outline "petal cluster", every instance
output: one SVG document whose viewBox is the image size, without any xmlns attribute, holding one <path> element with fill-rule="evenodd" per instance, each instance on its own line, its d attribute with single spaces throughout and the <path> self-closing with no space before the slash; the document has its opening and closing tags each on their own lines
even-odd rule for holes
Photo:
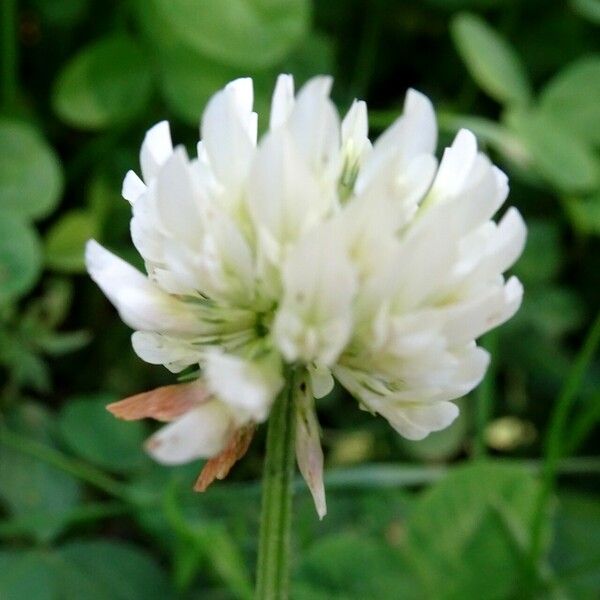
<svg viewBox="0 0 600 600">
<path fill-rule="evenodd" d="M 144 261 L 146 273 L 139 272 L 92 240 L 87 247 L 88 272 L 115 306 L 123 320 L 134 329 L 133 348 L 144 361 L 164 365 L 175 374 L 190 366 L 200 369 L 200 382 L 176 389 L 178 410 L 168 416 L 171 421 L 149 444 L 149 450 L 160 462 L 175 463 L 217 455 L 237 445 L 236 433 L 268 418 L 270 408 L 283 383 L 287 364 L 304 372 L 312 398 L 298 396 L 299 436 L 297 443 L 299 463 L 323 512 L 325 500 L 319 483 L 322 461 L 313 399 L 329 393 L 336 379 L 355 396 L 362 408 L 385 417 L 402 436 L 416 440 L 449 425 L 459 413 L 453 400 L 472 390 L 482 379 L 490 357 L 474 340 L 511 317 L 520 305 L 523 290 L 518 280 L 502 276 L 523 250 L 527 230 L 517 209 L 509 208 L 497 222 L 492 219 L 508 196 L 507 177 L 478 150 L 474 134 L 462 129 L 439 162 L 436 158 L 437 130 L 434 110 L 426 96 L 409 89 L 402 114 L 373 144 L 369 139 L 366 103 L 356 100 L 342 121 L 329 96 L 332 81 L 328 76 L 311 79 L 295 96 L 292 76 L 280 75 L 275 88 L 267 131 L 258 142 L 258 116 L 253 110 L 252 80 L 234 80 L 210 100 L 201 119 L 201 139 L 191 159 L 184 147 L 173 147 L 168 124 L 163 121 L 148 131 L 140 151 L 141 177 L 130 170 L 123 183 L 123 195 L 132 207 L 131 238 Z"/>
</svg>

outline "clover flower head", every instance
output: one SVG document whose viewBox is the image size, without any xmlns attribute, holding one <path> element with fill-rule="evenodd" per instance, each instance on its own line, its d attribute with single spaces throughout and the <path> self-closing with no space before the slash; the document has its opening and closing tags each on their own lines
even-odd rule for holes
<svg viewBox="0 0 600 600">
<path fill-rule="evenodd" d="M 113 413 L 128 419 L 150 417 L 170 422 L 148 441 L 148 452 L 161 463 L 176 464 L 200 458 L 209 458 L 196 487 L 203 490 L 215 477 L 222 477 L 247 448 L 256 424 L 265 421 L 290 369 L 295 369 L 297 425 L 296 447 L 299 467 L 310 487 L 320 515 L 325 514 L 321 449 L 314 401 L 331 392 L 335 379 L 356 398 L 361 408 L 384 417 L 400 435 L 415 441 L 450 425 L 460 412 L 453 401 L 479 385 L 489 361 L 488 353 L 476 345 L 476 338 L 510 318 L 521 304 L 522 288 L 516 277 L 502 277 L 522 251 L 527 231 L 518 210 L 509 207 L 498 222 L 491 220 L 508 196 L 507 177 L 480 152 L 473 133 L 461 129 L 439 163 L 435 156 L 437 137 L 435 114 L 430 101 L 418 91 L 408 90 L 402 115 L 373 143 L 369 140 L 366 103 L 356 100 L 342 121 L 330 97 L 331 77 L 315 77 L 295 95 L 292 76 L 280 75 L 274 91 L 268 131 L 258 142 L 251 78 L 234 80 L 210 100 L 202 117 L 197 156 L 190 158 L 182 146 L 173 148 L 168 123 L 161 122 L 148 131 L 141 148 L 141 178 L 130 170 L 123 183 L 123 196 L 132 204 L 131 237 L 145 264 L 145 275 L 93 241 L 87 243 L 87 270 L 132 329 L 133 350 L 146 362 L 164 365 L 175 374 L 193 365 L 199 368 L 198 379 L 138 395 L 111 406 Z"/>
</svg>

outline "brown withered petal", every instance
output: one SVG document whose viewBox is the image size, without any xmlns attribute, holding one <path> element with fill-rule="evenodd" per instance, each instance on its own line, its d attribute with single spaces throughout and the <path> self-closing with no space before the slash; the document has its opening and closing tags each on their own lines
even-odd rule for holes
<svg viewBox="0 0 600 600">
<path fill-rule="evenodd" d="M 151 418 L 161 421 L 171 421 L 184 414 L 196 405 L 206 402 L 210 396 L 209 392 L 197 382 L 164 386 L 129 397 L 125 399 L 108 405 L 107 410 L 120 419 L 129 420 L 137 420 L 145 418 Z"/>
<path fill-rule="evenodd" d="M 221 480 L 225 478 L 235 463 L 245 455 L 248 449 L 254 434 L 256 427 L 254 423 L 237 429 L 232 435 L 227 445 L 223 451 L 206 462 L 194 486 L 194 490 L 198 492 L 203 492 L 212 484 L 215 479 Z"/>
</svg>

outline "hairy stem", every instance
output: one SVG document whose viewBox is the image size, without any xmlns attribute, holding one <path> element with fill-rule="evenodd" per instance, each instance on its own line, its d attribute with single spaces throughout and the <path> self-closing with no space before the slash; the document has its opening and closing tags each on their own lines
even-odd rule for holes
<svg viewBox="0 0 600 600">
<path fill-rule="evenodd" d="M 256 596 L 257 600 L 285 600 L 288 596 L 290 543 L 291 531 L 295 436 L 295 416 L 293 403 L 294 385 L 293 377 L 289 377 L 286 385 L 276 400 L 269 419 L 263 478 L 262 503 L 257 569 Z"/>
</svg>

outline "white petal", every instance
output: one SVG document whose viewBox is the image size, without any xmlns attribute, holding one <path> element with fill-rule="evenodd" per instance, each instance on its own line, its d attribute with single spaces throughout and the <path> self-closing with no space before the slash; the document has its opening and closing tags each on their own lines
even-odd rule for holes
<svg viewBox="0 0 600 600">
<path fill-rule="evenodd" d="M 202 131 L 203 145 L 215 175 L 222 185 L 236 189 L 246 176 L 254 150 L 256 140 L 256 136 L 254 131 L 256 120 L 251 110 L 252 100 L 252 93 L 251 80 L 246 78 L 232 82 L 224 89 L 212 97 L 205 110 L 202 119 Z"/>
<path fill-rule="evenodd" d="M 157 462 L 167 465 L 174 465 L 183 464 L 199 458 L 209 458 L 214 456 L 224 449 L 233 428 L 233 421 L 230 409 L 219 400 L 212 400 L 189 411 L 181 417 L 162 428 L 147 441 L 146 450 Z"/>
<path fill-rule="evenodd" d="M 352 140 L 359 143 L 359 147 L 365 139 L 368 139 L 368 121 L 367 106 L 364 101 L 354 100 L 349 110 L 343 119 L 341 127 L 342 143 Z"/>
<path fill-rule="evenodd" d="M 477 338 L 484 333 L 496 327 L 514 315 L 521 302 L 523 291 L 522 285 L 514 276 L 504 285 L 491 286 L 479 295 L 441 309 L 444 322 L 443 331 L 452 344 L 456 345 L 470 341 Z"/>
<path fill-rule="evenodd" d="M 243 77 L 228 83 L 225 89 L 230 93 L 237 106 L 238 113 L 242 116 L 248 115 L 252 112 L 253 102 L 253 80 L 249 77 Z"/>
<path fill-rule="evenodd" d="M 320 188 L 316 179 L 302 159 L 296 146 L 286 130 L 279 129 L 270 133 L 262 140 L 254 160 L 249 181 L 248 208 L 257 230 L 267 231 L 278 247 L 291 243 L 319 221 L 331 208 Z M 269 254 L 274 254 L 268 247 L 262 249 Z"/>
<path fill-rule="evenodd" d="M 376 141 L 370 154 L 363 167 L 356 183 L 357 193 L 362 193 L 380 177 L 385 165 L 394 164 L 396 170 L 402 170 L 416 157 L 423 154 L 434 154 L 437 138 L 437 127 L 433 107 L 427 97 L 412 89 L 407 92 L 404 107 L 404 112 Z"/>
<path fill-rule="evenodd" d="M 453 196 L 460 192 L 464 187 L 467 179 L 473 167 L 474 162 L 477 156 L 477 142 L 476 138 L 472 132 L 462 128 L 457 134 L 451 146 L 445 149 L 436 178 L 431 191 L 431 195 L 436 197 L 444 197 Z"/>
<path fill-rule="evenodd" d="M 310 363 L 307 367 L 310 379 L 310 384 L 314 397 L 317 399 L 323 398 L 333 390 L 335 383 L 330 369 L 313 363 Z"/>
<path fill-rule="evenodd" d="M 296 419 L 296 433 L 295 448 L 298 467 L 312 495 L 319 518 L 321 519 L 325 516 L 327 511 L 324 485 L 323 480 L 323 454 L 320 441 L 320 431 L 312 395 L 305 379 L 295 395 Z"/>
<path fill-rule="evenodd" d="M 205 213 L 206 231 L 202 245 L 202 255 L 199 261 L 202 269 L 202 281 L 207 280 L 204 288 L 211 297 L 223 299 L 227 302 L 239 305 L 248 305 L 254 303 L 255 273 L 252 252 L 243 234 L 229 214 L 218 206 L 212 206 Z"/>
<path fill-rule="evenodd" d="M 169 125 L 167 121 L 162 121 L 152 127 L 146 134 L 142 146 L 140 156 L 140 161 L 143 178 L 146 184 L 149 184 L 152 179 L 157 175 L 160 168 L 171 154 L 172 150 L 172 144 Z"/>
<path fill-rule="evenodd" d="M 136 248 L 145 261 L 153 263 L 161 263 L 163 260 L 163 249 L 165 233 L 161 223 L 157 208 L 157 202 L 155 186 L 154 185 L 147 189 L 147 193 L 137 199 L 132 208 L 133 216 L 130 223 L 130 232 L 132 240 Z"/>
<path fill-rule="evenodd" d="M 428 191 L 434 178 L 437 167 L 437 159 L 432 155 L 426 154 L 422 154 L 417 156 L 408 163 L 405 170 L 398 176 L 395 183 L 396 187 L 394 195 L 398 200 L 397 204 L 399 208 L 396 227 L 396 231 L 410 221 L 417 210 L 417 206 Z"/>
<path fill-rule="evenodd" d="M 274 336 L 280 350 L 288 361 L 302 360 L 306 362 L 314 361 L 324 366 L 329 366 L 334 363 L 348 341 L 352 326 L 352 305 L 357 286 L 356 274 L 347 255 L 342 241 L 332 228 L 322 227 L 313 231 L 291 249 L 283 268 L 284 299 L 277 312 L 274 325 Z"/>
<path fill-rule="evenodd" d="M 123 321 L 134 329 L 191 334 L 202 330 L 202 323 L 194 314 L 193 308 L 163 292 L 136 269 L 91 239 L 86 246 L 86 265 L 89 273 L 118 311 Z"/>
<path fill-rule="evenodd" d="M 181 147 L 177 147 L 170 157 L 165 163 L 156 181 L 156 203 L 159 218 L 163 227 L 173 238 L 184 241 L 191 246 L 203 232 L 200 210 L 201 203 L 199 186 L 195 180 L 185 150 Z"/>
<path fill-rule="evenodd" d="M 453 281 L 455 266 L 458 262 L 461 241 L 488 220 L 498 208 L 499 189 L 497 177 L 489 161 L 480 155 L 475 162 L 478 166 L 475 181 L 471 186 L 449 201 L 430 203 L 425 199 L 426 206 L 417 214 L 414 222 L 408 227 L 398 249 L 364 291 L 365 303 L 370 306 L 377 305 L 377 299 L 390 294 L 394 295 L 396 303 L 406 311 L 428 300 L 436 300 L 436 292 L 448 294 L 448 282 Z"/>
<path fill-rule="evenodd" d="M 435 152 L 437 141 L 437 125 L 435 111 L 429 98 L 422 93 L 414 89 L 410 88 L 407 92 L 404 107 L 404 111 L 409 117 L 410 124 L 407 128 L 407 132 L 411 131 L 416 134 L 411 142 L 413 146 L 411 155 L 416 155 Z"/>
<path fill-rule="evenodd" d="M 489 365 L 490 359 L 489 353 L 484 349 L 473 344 L 466 348 L 461 352 L 456 353 L 457 363 L 452 370 L 451 375 L 446 384 L 451 391 L 451 395 L 447 395 L 445 399 L 455 399 L 465 395 L 471 391 L 480 384 Z"/>
<path fill-rule="evenodd" d="M 368 136 L 368 121 L 367 106 L 365 102 L 355 100 L 350 109 L 344 118 L 341 125 L 341 133 L 342 145 L 346 153 L 350 152 L 360 160 L 364 153 L 371 145 Z"/>
<path fill-rule="evenodd" d="M 132 204 L 135 203 L 142 194 L 146 191 L 147 187 L 137 174 L 131 170 L 129 170 L 124 179 L 122 187 L 122 197 Z"/>
<path fill-rule="evenodd" d="M 512 266 L 521 254 L 524 248 L 527 234 L 526 226 L 520 214 L 516 208 L 510 207 L 499 223 L 496 230 L 484 252 L 480 265 L 476 269 L 474 275 L 481 278 L 490 277 L 503 272 Z"/>
<path fill-rule="evenodd" d="M 429 99 L 423 94 L 413 89 L 409 89 L 406 94 L 403 113 L 377 140 L 374 145 L 374 153 L 385 153 L 392 151 L 401 153 L 402 157 L 408 162 L 413 158 L 421 154 L 432 154 L 435 150 L 437 139 L 437 127 L 434 109 Z"/>
<path fill-rule="evenodd" d="M 416 355 L 413 359 L 404 358 L 393 372 L 402 383 L 404 390 L 398 393 L 394 392 L 391 397 L 400 401 L 429 400 L 452 400 L 463 396 L 480 384 L 489 363 L 489 354 L 472 342 L 462 348 L 450 350 L 433 349 L 433 356 Z"/>
<path fill-rule="evenodd" d="M 293 109 L 294 103 L 294 81 L 292 75 L 282 74 L 278 76 L 272 100 L 270 119 L 270 129 L 274 129 L 283 125 L 287 120 Z"/>
<path fill-rule="evenodd" d="M 383 415 L 398 432 L 404 437 L 411 440 L 420 440 L 425 438 L 432 432 L 441 430 L 451 425 L 459 414 L 459 410 L 457 406 L 450 402 L 437 402 L 432 404 L 426 404 L 400 405 L 393 407 Z"/>
<path fill-rule="evenodd" d="M 488 330 L 497 327 L 513 317 L 520 307 L 523 299 L 523 287 L 521 283 L 516 277 L 511 276 L 504 287 L 504 303 L 503 310 L 494 316 L 494 320 L 490 319 L 487 324 Z"/>
<path fill-rule="evenodd" d="M 359 368 L 354 368 L 341 364 L 337 364 L 333 372 L 342 385 L 370 411 L 384 416 L 397 428 L 408 427 L 406 421 L 408 412 L 413 413 L 414 408 L 435 405 L 463 396 L 479 384 L 489 363 L 489 354 L 473 343 L 452 352 L 442 349 L 433 348 L 431 353 L 419 354 L 413 360 L 409 357 L 401 357 L 396 364 L 389 363 L 389 375 L 378 373 L 369 366 L 367 361 L 358 360 Z"/>
<path fill-rule="evenodd" d="M 379 164 L 380 169 L 368 185 L 356 186 L 355 197 L 344 209 L 350 212 L 357 210 L 365 214 L 351 228 L 364 230 L 375 241 L 390 232 L 397 239 L 396 235 L 407 224 L 412 221 L 419 203 L 428 191 L 436 171 L 437 161 L 433 155 L 422 154 L 413 158 L 404 165 L 399 165 L 396 157 L 390 156 L 388 161 Z"/>
<path fill-rule="evenodd" d="M 269 359 L 258 362 L 250 361 L 230 354 L 214 351 L 207 355 L 204 370 L 208 388 L 220 399 L 230 407 L 241 425 L 250 420 L 257 422 L 263 422 L 267 417 L 273 402 L 283 383 L 279 365 L 277 361 Z"/>
<path fill-rule="evenodd" d="M 301 157 L 314 173 L 333 180 L 337 176 L 339 165 L 340 133 L 339 117 L 335 106 L 328 96 L 332 83 L 331 77 L 319 76 L 308 81 L 299 92 L 293 111 L 289 119 L 288 127 Z"/>
<path fill-rule="evenodd" d="M 137 331 L 132 334 L 132 345 L 135 352 L 141 359 L 151 364 L 160 364 L 164 365 L 172 372 L 177 373 L 192 364 L 198 363 L 202 354 L 196 347 L 187 341 L 152 332 L 147 332 Z"/>
<path fill-rule="evenodd" d="M 420 390 L 409 389 L 404 393 L 393 393 L 389 390 L 391 382 L 387 382 L 370 374 L 338 366 L 335 371 L 336 376 L 343 385 L 370 411 L 382 415 L 400 434 L 409 439 L 415 440 L 424 439 L 430 432 L 440 430 L 451 424 L 458 414 L 458 408 L 453 404 L 444 400 L 436 400 L 436 390 L 424 391 L 420 400 L 414 400 L 419 397 Z"/>
</svg>

